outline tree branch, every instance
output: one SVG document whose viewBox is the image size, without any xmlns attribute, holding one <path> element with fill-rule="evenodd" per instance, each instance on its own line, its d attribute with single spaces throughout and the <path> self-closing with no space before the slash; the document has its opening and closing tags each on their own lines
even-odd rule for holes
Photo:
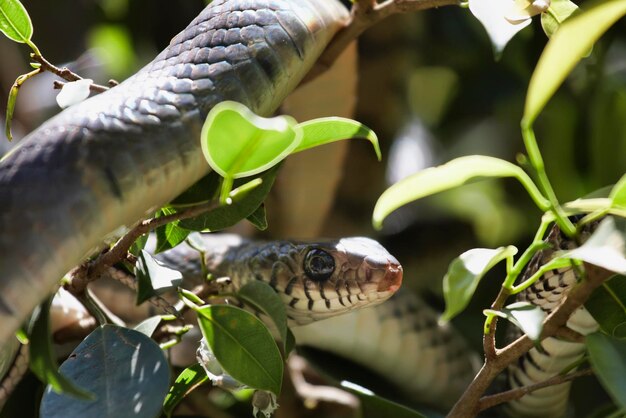
<svg viewBox="0 0 626 418">
<path fill-rule="evenodd" d="M 492 395 L 484 396 L 480 399 L 478 405 L 479 411 L 482 411 L 503 403 L 518 399 L 531 392 L 547 387 L 557 385 L 574 380 L 579 377 L 591 375 L 593 374 L 593 370 L 589 368 L 583 370 L 563 375 L 557 375 L 538 383 L 513 389 Z"/>
<path fill-rule="evenodd" d="M 511 364 L 527 352 L 533 347 L 533 340 L 524 335 L 502 349 L 496 351 L 496 356 L 492 359 L 487 358 L 484 365 L 461 397 L 449 413 L 447 418 L 464 418 L 476 416 L 480 411 L 480 399 L 489 386 L 498 375 Z M 599 267 L 585 263 L 585 278 L 571 289 L 560 305 L 544 321 L 541 340 L 555 335 L 565 325 L 572 313 L 582 306 L 594 290 L 614 274 Z"/>
<path fill-rule="evenodd" d="M 60 68 L 51 63 L 42 56 L 34 53 L 30 54 L 32 59 L 37 62 L 41 65 L 40 69 L 43 71 L 48 71 L 69 82 L 76 81 L 83 79 L 82 77 L 65 67 Z M 103 92 L 109 89 L 109 87 L 103 86 L 98 84 L 92 83 L 89 87 L 91 91 L 98 93 Z M 57 89 L 62 88 L 64 83 L 58 82 L 54 82 L 54 88 Z"/>
<path fill-rule="evenodd" d="M 126 259 L 128 251 L 134 242 L 142 235 L 147 233 L 156 228 L 171 222 L 191 218 L 200 215 L 213 209 L 221 205 L 217 202 L 212 201 L 207 203 L 191 207 L 185 210 L 165 216 L 153 218 L 141 221 L 131 229 L 128 233 L 118 240 L 109 251 L 103 253 L 94 261 L 85 263 L 73 270 L 70 275 L 72 280 L 66 287 L 72 294 L 79 294 L 85 290 L 88 283 L 98 278 L 107 271 L 108 268 L 121 261 Z"/>
</svg>

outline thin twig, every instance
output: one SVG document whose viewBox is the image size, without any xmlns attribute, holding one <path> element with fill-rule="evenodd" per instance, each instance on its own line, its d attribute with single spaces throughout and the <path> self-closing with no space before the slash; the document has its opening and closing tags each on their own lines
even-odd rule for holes
<svg viewBox="0 0 626 418">
<path fill-rule="evenodd" d="M 60 68 L 51 63 L 42 56 L 32 53 L 31 56 L 32 59 L 37 62 L 41 65 L 40 69 L 44 71 L 48 71 L 69 82 L 77 81 L 83 79 L 82 77 L 65 67 Z M 109 87 L 103 86 L 98 84 L 92 83 L 90 86 L 90 90 L 94 92 L 100 93 L 105 91 L 109 89 Z M 56 81 L 53 85 L 55 89 L 63 88 L 64 83 Z"/>
<path fill-rule="evenodd" d="M 467 389 L 449 413 L 447 418 L 464 418 L 476 416 L 480 411 L 480 399 L 493 381 L 502 371 L 532 348 L 534 344 L 525 334 L 504 348 L 496 351 L 496 357 L 488 359 Z M 554 335 L 565 325 L 572 313 L 584 304 L 594 290 L 614 274 L 599 267 L 585 263 L 586 278 L 573 287 L 559 306 L 544 321 L 541 340 Z"/>
<path fill-rule="evenodd" d="M 574 380 L 579 377 L 591 375 L 593 374 L 593 370 L 590 368 L 564 375 L 557 375 L 543 381 L 530 385 L 513 389 L 492 395 L 484 396 L 480 399 L 478 406 L 480 412 L 500 404 L 518 399 L 534 391 L 547 387 L 557 385 Z"/>
<path fill-rule="evenodd" d="M 89 282 L 98 279 L 110 267 L 119 262 L 126 259 L 128 251 L 134 242 L 142 235 L 147 233 L 156 228 L 171 222 L 195 217 L 218 207 L 219 203 L 214 201 L 207 203 L 191 207 L 185 210 L 165 216 L 149 219 L 141 221 L 125 235 L 108 251 L 100 255 L 95 261 L 83 264 L 74 270 L 71 275 L 72 277 L 71 283 L 66 287 L 74 294 L 83 292 Z"/>
<path fill-rule="evenodd" d="M 350 19 L 346 23 L 344 27 L 336 34 L 317 61 L 315 65 L 306 77 L 305 82 L 312 80 L 330 68 L 345 49 L 367 29 L 384 19 L 392 15 L 402 13 L 409 13 L 446 6 L 457 5 L 461 4 L 461 0 L 387 0 L 379 3 L 375 0 L 356 0 L 352 7 Z"/>
</svg>

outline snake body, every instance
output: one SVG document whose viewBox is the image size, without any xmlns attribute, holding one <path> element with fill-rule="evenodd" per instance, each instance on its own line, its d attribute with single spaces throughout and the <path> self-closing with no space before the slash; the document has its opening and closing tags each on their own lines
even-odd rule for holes
<svg viewBox="0 0 626 418">
<path fill-rule="evenodd" d="M 584 342 L 568 341 L 554 337 L 548 337 L 519 359 L 517 363 L 510 366 L 507 371 L 508 386 L 514 388 L 536 384 L 555 376 L 574 365 L 584 357 L 586 350 Z M 507 404 L 506 408 L 508 415 L 518 417 L 563 417 L 568 413 L 569 395 L 572 381 L 535 391 Z M 539 307 L 548 314 L 557 308 L 571 288 L 579 281 L 580 271 L 573 267 L 566 267 L 547 272 L 543 277 L 519 295 L 518 300 L 529 302 Z M 545 240 L 550 247 L 537 253 L 527 268 L 522 280 L 526 280 L 542 265 L 547 263 L 559 250 L 570 250 L 575 247 L 575 243 L 563 235 L 555 226 Z M 580 307 L 570 318 L 566 325 L 569 329 L 584 336 L 598 330 L 598 324 L 584 307 Z M 583 230 L 583 240 L 590 235 L 591 227 Z M 517 327 L 510 337 L 520 336 L 521 332 Z"/>
<path fill-rule="evenodd" d="M 438 314 L 419 298 L 407 291 L 397 292 L 402 278 L 402 268 L 395 258 L 374 240 L 361 237 L 344 238 L 332 241 L 310 242 L 277 241 L 269 242 L 248 241 L 234 235 L 194 234 L 193 247 L 185 243 L 156 256 L 162 263 L 183 273 L 187 282 L 193 283 L 202 280 L 199 247 L 205 257 L 204 264 L 213 275 L 230 277 L 235 291 L 253 279 L 268 283 L 283 299 L 297 344 L 327 351 L 348 359 L 380 375 L 395 386 L 400 392 L 414 400 L 441 409 L 449 408 L 458 399 L 477 371 L 478 359 L 469 349 L 462 337 L 449 326 L 438 324 Z M 326 263 L 311 263 L 311 257 L 324 257 L 324 253 L 329 256 Z M 325 275 L 318 275 L 320 268 L 332 265 Z"/>
<path fill-rule="evenodd" d="M 108 91 L 67 109 L 38 128 L 0 162 L 0 313 L 0 341 L 6 341 L 64 274 L 100 246 L 104 237 L 135 222 L 174 198 L 209 171 L 200 151 L 199 133 L 204 119 L 212 106 L 225 99 L 239 101 L 263 116 L 272 113 L 288 93 L 296 87 L 347 17 L 347 10 L 336 0 L 215 0 L 150 63 L 129 79 Z"/>
</svg>

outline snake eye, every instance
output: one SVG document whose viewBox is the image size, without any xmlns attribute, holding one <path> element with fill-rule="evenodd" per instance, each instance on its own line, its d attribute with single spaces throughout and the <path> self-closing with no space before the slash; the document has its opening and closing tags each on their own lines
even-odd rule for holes
<svg viewBox="0 0 626 418">
<path fill-rule="evenodd" d="M 304 273 L 310 278 L 317 281 L 322 281 L 328 279 L 333 274 L 335 267 L 335 262 L 333 257 L 325 251 L 318 249 L 311 249 L 306 255 L 304 259 Z"/>
</svg>

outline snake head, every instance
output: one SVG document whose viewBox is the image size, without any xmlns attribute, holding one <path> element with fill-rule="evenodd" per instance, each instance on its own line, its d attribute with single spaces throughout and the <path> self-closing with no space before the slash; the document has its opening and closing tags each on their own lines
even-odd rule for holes
<svg viewBox="0 0 626 418">
<path fill-rule="evenodd" d="M 280 276 L 285 273 L 291 277 L 279 277 L 275 284 L 279 293 L 287 304 L 287 313 L 296 324 L 303 324 L 348 312 L 354 309 L 383 302 L 395 293 L 401 285 L 403 270 L 398 261 L 381 245 L 372 239 L 361 237 L 352 237 L 334 241 L 297 244 L 291 254 L 292 267 L 281 271 L 275 271 L 275 275 Z M 281 290 L 280 282 L 286 283 Z"/>
</svg>

